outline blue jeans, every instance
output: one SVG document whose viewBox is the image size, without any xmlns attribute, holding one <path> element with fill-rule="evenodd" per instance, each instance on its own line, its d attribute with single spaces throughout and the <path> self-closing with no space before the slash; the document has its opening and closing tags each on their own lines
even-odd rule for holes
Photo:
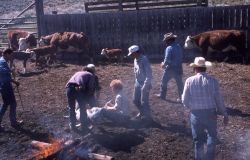
<svg viewBox="0 0 250 160">
<path fill-rule="evenodd" d="M 75 85 L 68 85 L 70 86 L 66 88 L 66 93 L 68 102 L 68 106 L 69 114 L 70 124 L 71 126 L 75 126 L 76 124 L 76 120 L 75 105 L 76 101 L 78 102 L 80 110 L 80 120 L 81 126 L 86 126 L 90 123 L 89 122 L 87 118 L 86 109 L 86 105 L 88 101 L 88 99 L 84 93 L 83 91 L 78 91 L 75 89 Z"/>
<path fill-rule="evenodd" d="M 0 112 L 0 126 L 4 115 L 6 111 L 8 106 L 10 106 L 10 109 L 9 116 L 11 124 L 17 123 L 16 122 L 16 107 L 17 105 L 14 93 L 13 88 L 11 84 L 11 82 L 6 82 L 8 83 L 0 83 L 0 91 L 2 96 L 3 104 L 1 107 Z"/>
<path fill-rule="evenodd" d="M 178 94 L 180 99 L 183 91 L 183 89 L 182 74 L 178 73 L 171 69 L 168 70 L 165 70 L 161 81 L 160 88 L 160 95 L 162 98 L 166 98 L 167 91 L 167 87 L 169 80 L 172 80 L 170 79 L 174 78 L 177 84 L 178 90 Z"/>
<path fill-rule="evenodd" d="M 148 116 L 150 114 L 149 101 L 149 97 L 150 87 L 152 86 L 147 86 L 146 88 L 142 89 L 143 85 L 144 84 L 140 84 L 136 81 L 135 83 L 133 99 L 134 104 L 135 104 L 138 109 L 140 113 L 140 114 Z"/>
<path fill-rule="evenodd" d="M 202 110 L 196 110 L 191 112 L 191 116 L 190 118 L 191 122 L 191 126 L 193 139 L 195 156 L 195 160 L 214 160 L 215 158 L 215 153 L 217 137 L 217 117 L 215 109 L 206 109 Z M 205 154 L 204 149 L 204 144 L 207 143 L 207 151 Z"/>
</svg>

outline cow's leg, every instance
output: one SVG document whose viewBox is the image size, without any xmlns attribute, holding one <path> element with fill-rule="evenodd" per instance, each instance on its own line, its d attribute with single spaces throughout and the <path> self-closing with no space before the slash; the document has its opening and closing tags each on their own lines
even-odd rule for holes
<svg viewBox="0 0 250 160">
<path fill-rule="evenodd" d="M 242 59 L 242 63 L 245 64 L 249 63 L 248 62 L 248 57 L 244 46 L 236 50 L 240 53 L 238 54 L 241 55 Z"/>
<path fill-rule="evenodd" d="M 26 72 L 26 68 L 27 60 L 29 59 L 25 59 L 23 62 L 23 74 L 27 73 Z"/>
<path fill-rule="evenodd" d="M 210 60 L 211 58 L 211 53 L 212 52 L 208 53 L 208 48 L 204 48 L 203 50 L 202 48 L 202 56 L 205 58 Z"/>
</svg>

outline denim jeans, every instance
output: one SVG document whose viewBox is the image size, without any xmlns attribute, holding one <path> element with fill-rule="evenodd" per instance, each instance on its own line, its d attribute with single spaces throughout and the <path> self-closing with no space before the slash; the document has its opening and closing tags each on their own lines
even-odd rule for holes
<svg viewBox="0 0 250 160">
<path fill-rule="evenodd" d="M 149 102 L 149 98 L 150 86 L 147 86 L 147 87 L 143 89 L 143 85 L 139 83 L 136 81 L 135 83 L 133 99 L 134 104 L 135 104 L 138 109 L 140 113 L 140 114 L 148 116 L 150 113 Z"/>
<path fill-rule="evenodd" d="M 215 158 L 215 153 L 217 137 L 217 118 L 215 109 L 206 109 L 202 110 L 196 110 L 191 112 L 191 118 L 190 116 L 193 140 L 194 146 L 195 160 L 214 160 Z M 207 143 L 207 151 L 205 154 L 204 147 L 205 143 Z"/>
<path fill-rule="evenodd" d="M 74 85 L 70 85 L 70 86 L 66 88 L 66 93 L 68 102 L 68 106 L 69 114 L 70 124 L 71 126 L 75 126 L 76 124 L 76 118 L 75 107 L 76 101 L 78 102 L 80 110 L 80 120 L 81 126 L 87 126 L 89 122 L 87 118 L 86 109 L 86 105 L 88 100 L 86 96 L 87 95 L 84 95 L 83 91 L 78 91 L 76 90 Z"/>
<path fill-rule="evenodd" d="M 17 123 L 16 122 L 16 107 L 17 105 L 14 93 L 13 88 L 11 84 L 11 82 L 6 82 L 8 83 L 0 83 L 0 91 L 2 96 L 3 104 L 0 109 L 0 126 L 4 115 L 6 111 L 8 106 L 10 106 L 10 109 L 9 116 L 11 124 Z"/>
<path fill-rule="evenodd" d="M 183 91 L 183 89 L 182 74 L 178 73 L 171 69 L 168 70 L 165 70 L 161 81 L 160 88 L 160 95 L 162 98 L 166 98 L 167 91 L 167 87 L 169 80 L 172 80 L 170 79 L 174 78 L 177 84 L 178 90 L 178 94 L 180 99 Z"/>
</svg>

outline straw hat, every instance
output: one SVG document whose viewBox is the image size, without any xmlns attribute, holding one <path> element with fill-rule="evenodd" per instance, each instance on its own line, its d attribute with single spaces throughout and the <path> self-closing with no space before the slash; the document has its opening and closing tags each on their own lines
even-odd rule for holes
<svg viewBox="0 0 250 160">
<path fill-rule="evenodd" d="M 205 58 L 201 57 L 196 57 L 193 64 L 192 62 L 190 65 L 192 67 L 211 67 L 212 65 L 212 63 L 208 61 L 205 61 Z"/>
<path fill-rule="evenodd" d="M 171 31 L 170 33 L 166 33 L 164 36 L 163 41 L 167 41 L 168 40 L 177 38 L 177 35 L 174 35 Z"/>
<path fill-rule="evenodd" d="M 129 56 L 133 53 L 139 51 L 139 46 L 137 45 L 133 45 L 129 47 L 128 50 L 129 51 L 128 56 Z"/>
</svg>

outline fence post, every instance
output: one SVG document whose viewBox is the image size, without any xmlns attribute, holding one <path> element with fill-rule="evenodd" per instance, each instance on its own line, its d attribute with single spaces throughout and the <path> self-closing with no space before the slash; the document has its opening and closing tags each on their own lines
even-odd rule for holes
<svg viewBox="0 0 250 160">
<path fill-rule="evenodd" d="M 118 0 L 119 6 L 119 11 L 123 11 L 122 0 Z"/>
<path fill-rule="evenodd" d="M 42 29 L 41 25 L 42 23 L 41 20 L 42 22 L 42 18 L 44 15 L 43 4 L 43 0 L 35 0 L 36 11 L 37 21 L 37 26 L 38 34 L 38 38 L 40 38 L 41 34 L 41 27 Z"/>
<path fill-rule="evenodd" d="M 139 10 L 138 1 L 138 0 L 135 1 L 136 10 Z"/>
<path fill-rule="evenodd" d="M 88 2 L 86 2 L 84 3 L 85 7 L 85 12 L 88 13 L 89 11 L 89 7 L 87 6 L 89 6 Z"/>
</svg>

